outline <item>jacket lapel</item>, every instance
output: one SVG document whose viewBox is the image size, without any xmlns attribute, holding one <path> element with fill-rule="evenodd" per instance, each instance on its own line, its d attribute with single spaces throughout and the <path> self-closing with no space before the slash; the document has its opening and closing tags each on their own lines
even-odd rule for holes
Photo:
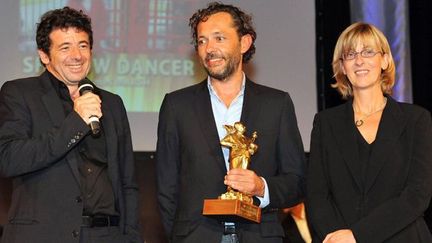
<svg viewBox="0 0 432 243">
<path fill-rule="evenodd" d="M 59 127 L 65 118 L 64 109 L 62 105 L 59 97 L 52 85 L 49 75 L 46 70 L 40 77 L 42 81 L 42 85 L 44 92 L 41 98 L 44 105 L 51 121 L 52 121 L 54 127 Z M 79 173 L 76 160 L 77 156 L 79 156 L 75 150 L 68 152 L 66 159 L 78 184 L 80 184 Z"/>
<path fill-rule="evenodd" d="M 361 167 L 359 158 L 358 147 L 356 140 L 355 131 L 354 129 L 357 129 L 354 124 L 354 117 L 352 106 L 352 99 L 351 101 L 346 102 L 344 106 L 342 112 L 336 113 L 333 121 L 331 124 L 333 134 L 336 140 L 341 153 L 354 180 L 360 190 L 363 188 L 362 183 L 361 176 L 359 172 Z"/>
<path fill-rule="evenodd" d="M 40 77 L 42 81 L 42 88 L 44 93 L 41 97 L 43 103 L 45 107 L 50 119 L 55 127 L 60 126 L 60 125 L 65 118 L 65 116 L 64 109 L 62 105 L 59 97 L 52 85 L 49 76 L 48 72 L 44 72 Z"/>
<path fill-rule="evenodd" d="M 243 104 L 241 117 L 240 121 L 246 126 L 246 136 L 251 137 L 253 132 L 256 131 L 258 136 L 257 140 L 258 147 L 260 142 L 260 131 L 258 127 L 257 121 L 259 120 L 260 112 L 262 106 L 265 101 L 260 99 L 260 90 L 259 86 L 248 79 L 246 79 L 246 83 L 245 87 Z M 253 170 L 257 164 L 256 165 L 255 156 L 251 157 L 251 162 L 248 167 Z"/>
<path fill-rule="evenodd" d="M 203 133 L 211 152 L 211 153 L 220 166 L 223 171 L 226 171 L 225 161 L 224 160 L 216 125 L 212 109 L 209 92 L 207 86 L 206 79 L 197 86 L 197 87 L 194 105 L 194 111 L 199 122 L 200 127 Z"/>
<path fill-rule="evenodd" d="M 366 178 L 365 192 L 367 193 L 374 183 L 380 171 L 385 163 L 388 162 L 388 157 L 392 155 L 393 148 L 403 130 L 406 125 L 406 118 L 400 110 L 399 106 L 395 100 L 388 96 L 387 105 L 383 112 L 378 131 L 373 147 L 368 166 Z"/>
<path fill-rule="evenodd" d="M 259 116 L 261 105 L 261 103 L 259 99 L 259 89 L 257 85 L 248 79 L 246 81 L 245 87 L 243 104 L 241 118 L 241 122 L 245 125 L 247 130 L 246 132 L 249 137 L 251 133 L 252 134 L 255 123 Z M 258 134 L 259 136 L 259 130 L 258 132 L 257 130 Z"/>
</svg>

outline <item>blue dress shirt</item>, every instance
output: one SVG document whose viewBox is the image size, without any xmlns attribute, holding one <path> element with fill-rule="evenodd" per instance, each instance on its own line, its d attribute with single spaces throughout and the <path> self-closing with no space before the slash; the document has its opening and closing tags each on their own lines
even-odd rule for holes
<svg viewBox="0 0 432 243">
<path fill-rule="evenodd" d="M 232 125 L 236 122 L 240 121 L 243 104 L 244 97 L 245 83 L 245 75 L 243 72 L 243 78 L 241 90 L 231 103 L 227 108 L 223 101 L 219 98 L 217 94 L 213 88 L 209 77 L 207 78 L 208 88 L 210 95 L 212 109 L 216 124 L 219 137 L 220 140 L 226 136 L 226 131 L 223 125 Z M 264 197 L 257 197 L 260 201 L 260 207 L 263 208 L 267 206 L 270 202 L 268 188 L 267 184 L 264 178 L 261 177 L 265 184 L 265 188 Z M 227 170 L 229 170 L 229 149 L 225 147 L 221 146 L 224 157 Z"/>
</svg>

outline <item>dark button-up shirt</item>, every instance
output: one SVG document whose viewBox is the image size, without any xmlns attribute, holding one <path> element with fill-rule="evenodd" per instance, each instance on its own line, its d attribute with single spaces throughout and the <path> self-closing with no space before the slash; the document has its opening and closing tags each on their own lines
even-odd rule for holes
<svg viewBox="0 0 432 243">
<path fill-rule="evenodd" d="M 80 156 L 79 159 L 78 168 L 80 175 L 81 190 L 82 194 L 79 201 L 83 203 L 83 215 L 95 215 L 99 214 L 110 215 L 118 215 L 115 204 L 115 199 L 111 181 L 109 177 L 108 170 L 106 146 L 106 140 L 103 129 L 103 125 L 101 122 L 101 130 L 98 136 L 94 136 L 90 133 L 76 145 Z M 50 77 L 53 85 L 62 103 L 63 109 L 66 115 L 73 111 L 73 103 L 68 89 L 66 85 L 55 77 L 50 72 Z"/>
</svg>

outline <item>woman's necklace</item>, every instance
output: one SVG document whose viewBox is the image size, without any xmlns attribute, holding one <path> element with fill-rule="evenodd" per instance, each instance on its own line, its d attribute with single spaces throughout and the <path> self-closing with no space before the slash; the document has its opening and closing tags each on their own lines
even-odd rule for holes
<svg viewBox="0 0 432 243">
<path fill-rule="evenodd" d="M 384 96 L 384 101 L 381 107 L 380 108 L 369 113 L 365 114 L 359 118 L 360 119 L 355 120 L 355 124 L 358 128 L 359 127 L 363 125 L 365 120 L 372 115 L 378 112 L 383 110 L 385 107 L 387 102 L 387 98 L 385 97 Z M 364 114 L 362 113 L 364 112 L 358 112 L 353 104 L 354 113 L 358 113 L 356 112 Z"/>
</svg>

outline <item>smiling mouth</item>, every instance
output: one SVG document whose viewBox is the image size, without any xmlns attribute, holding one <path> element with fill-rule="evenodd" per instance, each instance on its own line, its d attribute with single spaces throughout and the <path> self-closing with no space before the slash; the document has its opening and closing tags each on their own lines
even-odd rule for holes
<svg viewBox="0 0 432 243">
<path fill-rule="evenodd" d="M 206 58 L 206 62 L 207 66 L 216 66 L 221 65 L 224 59 L 222 58 Z"/>
<path fill-rule="evenodd" d="M 208 63 L 214 62 L 218 62 L 224 59 L 223 56 L 219 55 L 215 53 L 208 53 L 205 58 L 205 61 Z"/>
<path fill-rule="evenodd" d="M 69 68 L 75 70 L 82 69 L 83 68 L 83 64 L 71 64 L 73 65 L 68 65 Z"/>
<path fill-rule="evenodd" d="M 363 75 L 368 73 L 370 71 L 368 70 L 358 70 L 354 72 L 355 74 L 359 75 Z"/>
</svg>

